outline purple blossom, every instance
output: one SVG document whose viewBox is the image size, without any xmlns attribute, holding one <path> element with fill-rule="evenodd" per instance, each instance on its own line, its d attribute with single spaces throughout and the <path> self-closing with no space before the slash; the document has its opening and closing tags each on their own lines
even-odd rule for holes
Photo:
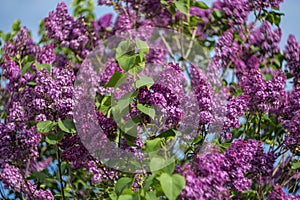
<svg viewBox="0 0 300 200">
<path fill-rule="evenodd" d="M 59 43 L 64 47 L 69 47 L 77 54 L 83 58 L 88 54 L 88 50 L 86 46 L 89 41 L 89 38 L 87 34 L 87 30 L 84 24 L 85 19 L 81 17 L 76 20 L 68 14 L 67 6 L 64 2 L 60 2 L 57 6 L 56 11 L 51 11 L 48 17 L 45 18 L 45 28 L 47 31 L 47 37 L 55 40 Z"/>
<path fill-rule="evenodd" d="M 53 65 L 51 64 L 55 61 L 56 57 L 54 50 L 54 45 L 52 44 L 48 44 L 50 45 L 45 45 L 38 54 L 37 57 L 37 61 L 42 64 L 48 64 Z"/>
<path fill-rule="evenodd" d="M 193 160 L 191 165 L 189 164 L 184 165 L 179 171 L 186 180 L 186 184 L 183 190 L 180 195 L 179 199 L 191 199 L 195 200 L 214 199 L 229 199 L 228 192 L 226 187 L 226 183 L 229 179 L 228 173 L 224 170 L 226 167 L 225 156 L 214 150 L 211 152 L 206 152 L 202 154 L 197 154 Z"/>
<path fill-rule="evenodd" d="M 4 45 L 3 50 L 4 48 L 4 56 L 15 57 L 18 55 L 19 55 L 21 60 L 23 58 L 27 55 L 29 55 L 35 57 L 36 53 L 40 50 L 39 49 L 34 43 L 30 36 L 28 31 L 26 27 L 22 27 L 18 33 L 16 39 L 11 43 L 12 42 L 8 42 Z"/>
<path fill-rule="evenodd" d="M 233 38 L 233 30 L 229 29 L 231 30 L 226 31 L 219 39 L 215 49 L 216 53 L 215 58 L 217 62 L 221 62 L 222 63 L 222 67 L 226 67 L 232 62 L 236 60 L 241 52 L 241 49 L 238 44 Z"/>
<path fill-rule="evenodd" d="M 289 35 L 286 47 L 285 48 L 284 53 L 287 63 L 288 68 L 290 69 L 290 73 L 294 76 L 294 83 L 298 83 L 300 76 L 300 62 L 299 58 L 300 54 L 300 48 L 298 43 L 294 35 Z"/>
</svg>

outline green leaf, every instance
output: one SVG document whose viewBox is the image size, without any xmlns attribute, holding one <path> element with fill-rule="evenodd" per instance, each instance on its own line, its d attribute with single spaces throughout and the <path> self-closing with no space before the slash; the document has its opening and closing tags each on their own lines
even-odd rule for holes
<svg viewBox="0 0 300 200">
<path fill-rule="evenodd" d="M 213 16 L 215 16 L 217 18 L 221 18 L 223 14 L 222 13 L 220 10 L 214 9 L 213 12 Z"/>
<path fill-rule="evenodd" d="M 162 157 L 158 156 L 155 156 L 151 158 L 150 163 L 150 169 L 152 173 L 157 172 L 155 171 L 160 171 L 164 172 L 168 174 L 172 174 L 175 168 L 175 163 L 173 159 L 167 159 L 167 160 Z"/>
<path fill-rule="evenodd" d="M 170 175 L 166 173 L 163 173 L 159 178 L 160 183 L 163 191 L 169 200 L 175 200 L 185 186 L 185 178 L 178 174 Z"/>
<path fill-rule="evenodd" d="M 37 131 L 41 133 L 45 133 L 49 132 L 54 129 L 57 124 L 58 123 L 48 120 L 46 121 L 42 121 L 37 124 Z"/>
<path fill-rule="evenodd" d="M 140 75 L 139 80 L 136 81 L 136 87 L 139 88 L 145 86 L 148 88 L 150 88 L 154 83 L 153 79 L 150 77 L 145 76 L 141 76 Z"/>
<path fill-rule="evenodd" d="M 54 144 L 56 144 L 63 139 L 64 135 L 64 133 L 60 131 L 58 132 L 54 133 L 56 134 L 50 133 L 46 136 L 46 142 L 53 145 Z"/>
<path fill-rule="evenodd" d="M 141 72 L 142 72 L 145 67 L 145 59 L 138 56 L 138 54 L 136 55 L 135 64 L 128 70 L 128 74 L 129 73 L 135 77 L 135 76 Z"/>
<path fill-rule="evenodd" d="M 298 161 L 293 163 L 292 164 L 292 169 L 296 170 L 299 169 L 300 169 L 300 161 Z"/>
<path fill-rule="evenodd" d="M 149 175 L 143 183 L 143 187 L 145 191 L 149 191 L 148 190 L 150 187 L 152 183 L 154 178 L 155 178 L 155 175 L 151 175 L 150 177 Z"/>
<path fill-rule="evenodd" d="M 35 81 L 31 81 L 27 83 L 27 85 L 34 86 L 36 85 L 36 82 Z"/>
<path fill-rule="evenodd" d="M 38 71 L 42 69 L 43 68 L 45 68 L 50 74 L 51 70 L 51 66 L 48 64 L 43 64 L 35 63 L 36 68 Z"/>
<path fill-rule="evenodd" d="M 145 147 L 146 145 L 146 151 L 149 153 L 157 151 L 161 149 L 161 139 L 159 138 L 154 138 L 156 139 L 146 141 Z"/>
<path fill-rule="evenodd" d="M 161 157 L 155 156 L 157 157 L 153 157 L 150 161 L 150 169 L 152 173 L 161 169 L 165 167 L 165 159 L 164 159 Z"/>
<path fill-rule="evenodd" d="M 26 73 L 30 71 L 32 71 L 32 66 L 33 62 L 27 62 L 22 68 L 21 72 L 22 76 Z"/>
<path fill-rule="evenodd" d="M 115 191 L 119 197 L 120 194 L 121 195 L 123 190 L 127 188 L 130 188 L 132 183 L 132 179 L 128 177 L 122 177 L 124 178 L 120 178 L 117 182 L 115 187 Z"/>
<path fill-rule="evenodd" d="M 198 7 L 204 9 L 208 9 L 209 7 L 205 2 L 201 1 L 195 3 L 196 7 Z"/>
<path fill-rule="evenodd" d="M 142 56 L 143 56 L 149 52 L 149 47 L 148 45 L 145 41 L 139 40 L 137 37 L 136 42 L 136 46 L 137 46 L 139 50 L 139 54 Z"/>
<path fill-rule="evenodd" d="M 128 39 L 128 40 L 120 42 L 117 48 L 116 49 L 116 58 L 118 61 L 118 58 L 128 53 L 129 52 L 130 44 L 130 39 Z"/>
<path fill-rule="evenodd" d="M 188 15 L 189 13 L 189 6 L 186 0 L 177 0 L 176 2 L 175 0 L 175 5 L 178 10 L 184 14 Z"/>
<path fill-rule="evenodd" d="M 61 130 L 67 133 L 75 134 L 76 132 L 76 128 L 74 122 L 71 120 L 67 119 L 62 121 L 60 121 L 62 120 L 58 121 L 58 125 Z"/>
<path fill-rule="evenodd" d="M 131 195 L 125 194 L 127 195 L 122 195 L 118 197 L 118 200 L 133 200 L 133 196 Z"/>
<path fill-rule="evenodd" d="M 117 58 L 118 63 L 120 66 L 120 68 L 127 72 L 129 72 L 129 70 L 133 68 L 135 64 L 137 55 L 124 55 Z M 130 74 L 132 74 L 131 72 Z"/>
<path fill-rule="evenodd" d="M 15 20 L 12 25 L 11 27 L 13 31 L 18 32 L 21 28 L 21 24 L 20 20 Z"/>
<path fill-rule="evenodd" d="M 109 81 L 104 87 L 114 87 L 119 83 L 120 85 L 120 82 L 123 82 L 121 81 L 127 78 L 127 75 L 121 72 L 116 71 L 112 76 Z"/>
<path fill-rule="evenodd" d="M 141 104 L 137 104 L 137 109 L 145 114 L 149 116 L 153 119 L 155 118 L 155 109 L 154 109 L 151 107 L 146 106 Z"/>
<path fill-rule="evenodd" d="M 151 192 L 147 192 L 146 195 L 146 200 L 158 200 L 159 199 L 156 195 L 156 191 L 149 191 Z"/>
<path fill-rule="evenodd" d="M 102 113 L 106 115 L 111 107 L 112 100 L 111 98 L 113 97 L 109 96 L 105 96 L 102 100 L 100 104 L 100 109 L 99 109 Z"/>
</svg>

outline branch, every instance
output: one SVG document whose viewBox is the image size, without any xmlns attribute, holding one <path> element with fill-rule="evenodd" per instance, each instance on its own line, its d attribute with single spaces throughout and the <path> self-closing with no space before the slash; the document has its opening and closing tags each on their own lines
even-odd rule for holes
<svg viewBox="0 0 300 200">
<path fill-rule="evenodd" d="M 62 196 L 62 200 L 65 200 L 65 196 L 64 192 L 63 183 L 62 177 L 61 164 L 60 156 L 59 147 L 57 146 L 56 156 L 58 161 L 57 168 L 58 166 L 58 172 L 59 176 L 60 186 Z"/>
</svg>

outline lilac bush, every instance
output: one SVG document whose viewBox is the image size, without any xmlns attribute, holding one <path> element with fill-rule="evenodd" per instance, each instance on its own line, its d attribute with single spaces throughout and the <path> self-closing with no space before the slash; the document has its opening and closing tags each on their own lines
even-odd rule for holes
<svg viewBox="0 0 300 200">
<path fill-rule="evenodd" d="M 280 23 L 280 4 L 284 0 L 216 0 L 210 7 L 202 1 L 180 0 L 98 1 L 98 6 L 111 6 L 115 11 L 97 18 L 94 14 L 94 0 L 73 0 L 74 14 L 69 14 L 67 5 L 62 2 L 42 20 L 39 33 L 41 37 L 39 42 L 33 41 L 29 30 L 18 21 L 14 22 L 11 33 L 0 32 L 0 75 L 1 79 L 0 98 L 0 199 L 193 199 L 197 200 L 224 199 L 246 199 L 293 200 L 300 199 L 300 134 L 300 89 L 299 85 L 300 67 L 300 47 L 294 35 L 289 36 L 284 49 L 280 49 L 281 34 Z M 250 20 L 249 15 L 254 15 L 254 21 Z"/>
</svg>

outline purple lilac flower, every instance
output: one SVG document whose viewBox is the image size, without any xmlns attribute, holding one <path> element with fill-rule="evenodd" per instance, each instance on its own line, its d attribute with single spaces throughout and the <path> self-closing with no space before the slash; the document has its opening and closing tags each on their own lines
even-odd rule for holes
<svg viewBox="0 0 300 200">
<path fill-rule="evenodd" d="M 12 189 L 17 192 L 24 192 L 24 195 L 29 199 L 34 200 L 32 199 L 45 200 L 54 200 L 54 196 L 52 195 L 51 191 L 47 190 L 37 190 L 36 186 L 35 186 L 30 182 L 25 183 L 25 181 L 19 169 L 14 166 L 7 164 L 6 164 L 1 173 L 1 179 L 5 187 L 8 188 Z"/>
<path fill-rule="evenodd" d="M 199 123 L 201 124 L 205 124 L 209 123 L 212 119 L 212 89 L 209 84 L 205 79 L 204 75 L 196 66 L 192 65 L 190 74 L 192 82 L 191 84 L 193 89 L 193 91 L 197 99 L 200 116 Z"/>
<path fill-rule="evenodd" d="M 38 54 L 37 57 L 37 61 L 42 64 L 48 64 L 52 65 L 52 64 L 56 59 L 56 58 L 54 50 L 54 45 L 52 44 L 48 44 L 50 45 L 45 45 Z"/>
<path fill-rule="evenodd" d="M 249 102 L 249 96 L 245 95 L 241 95 L 236 98 L 230 99 L 229 103 L 227 105 L 227 109 L 226 116 L 224 124 L 224 129 L 226 132 L 230 132 L 230 128 L 239 128 L 240 126 L 240 122 L 238 117 L 242 116 L 243 114 L 243 113 L 247 107 Z"/>
<path fill-rule="evenodd" d="M 213 9 L 217 9 L 221 11 L 224 11 L 225 15 L 224 18 L 228 19 L 228 23 L 230 26 L 237 25 L 242 25 L 243 23 L 247 21 L 249 13 L 249 8 L 247 4 L 242 0 L 226 0 L 220 1 L 220 0 L 214 2 L 212 7 Z"/>
<path fill-rule="evenodd" d="M 12 42 L 7 42 L 4 46 L 4 56 L 15 57 L 18 55 L 19 55 L 21 60 L 23 58 L 27 55 L 29 55 L 35 57 L 36 54 L 39 50 L 40 49 L 36 46 L 35 45 L 29 34 L 28 30 L 26 27 L 22 27 L 18 33 L 16 39 L 11 43 Z"/>
<path fill-rule="evenodd" d="M 226 67 L 232 62 L 236 60 L 241 52 L 241 49 L 238 44 L 233 38 L 233 30 L 229 29 L 231 30 L 226 31 L 220 38 L 217 43 L 215 48 L 216 54 L 214 59 L 218 62 L 220 62 L 222 63 L 221 67 Z"/>
<path fill-rule="evenodd" d="M 262 74 L 259 69 L 250 69 L 246 75 L 241 76 L 239 84 L 242 88 L 245 94 L 251 97 L 249 104 L 250 111 L 254 111 L 259 110 L 267 113 L 269 112 L 273 113 L 278 114 L 280 110 L 282 110 L 286 102 L 285 103 L 286 92 L 284 88 L 285 86 L 285 75 L 282 71 L 278 71 L 271 80 L 265 81 Z"/>
<path fill-rule="evenodd" d="M 45 28 L 47 31 L 47 38 L 53 39 L 59 43 L 64 47 L 70 47 L 75 53 L 84 58 L 88 53 L 86 46 L 89 40 L 87 33 L 87 30 L 84 24 L 84 18 L 79 18 L 76 20 L 71 16 L 68 13 L 66 4 L 64 2 L 60 2 L 57 6 L 56 11 L 51 11 L 48 17 L 45 18 Z"/>
<path fill-rule="evenodd" d="M 266 155 L 263 150 L 262 144 L 260 141 L 252 140 L 245 141 L 241 139 L 239 139 L 232 142 L 229 148 L 227 148 L 224 154 L 226 160 L 227 166 L 226 170 L 229 176 L 229 180 L 228 184 L 231 188 L 240 192 L 250 189 L 251 184 L 253 180 L 257 181 L 261 183 L 268 180 L 266 179 L 272 174 L 273 170 L 273 166 L 275 159 L 274 155 L 270 153 Z M 247 172 L 249 174 L 249 178 L 245 177 Z"/>
<path fill-rule="evenodd" d="M 192 164 L 187 164 L 182 167 L 179 171 L 186 180 L 186 184 L 183 190 L 180 195 L 179 199 L 205 200 L 206 199 L 229 199 L 228 192 L 226 187 L 226 183 L 229 179 L 228 173 L 224 169 L 226 168 L 226 164 L 224 155 L 220 153 L 213 149 L 212 152 L 206 152 L 202 154 L 197 154 L 193 160 L 192 159 Z"/>
<path fill-rule="evenodd" d="M 257 9 L 260 10 L 264 9 L 265 8 L 273 7 L 278 8 L 280 7 L 280 3 L 284 2 L 284 0 L 253 0 L 255 1 L 251 0 L 248 0 L 249 7 L 253 10 Z"/>
<path fill-rule="evenodd" d="M 288 69 L 289 67 L 290 72 L 294 77 L 294 83 L 298 83 L 298 82 L 300 78 L 300 58 L 299 60 L 300 54 L 300 48 L 298 43 L 294 35 L 289 35 L 286 47 L 285 48 L 284 53 L 287 63 Z"/>
<path fill-rule="evenodd" d="M 272 190 L 269 194 L 267 199 L 270 200 L 296 200 L 300 199 L 300 194 L 296 195 L 287 194 L 289 195 L 286 194 L 286 193 L 280 185 L 275 185 Z"/>
<path fill-rule="evenodd" d="M 259 58 L 260 62 L 264 62 L 264 60 L 268 57 L 272 56 L 274 54 L 279 52 L 279 45 L 281 38 L 282 32 L 281 34 L 281 29 L 275 29 L 273 32 L 270 22 L 264 21 L 259 28 L 255 29 L 249 34 L 248 43 L 246 46 L 249 45 L 250 48 L 252 45 L 260 48 L 259 52 L 256 56 Z"/>
</svg>

